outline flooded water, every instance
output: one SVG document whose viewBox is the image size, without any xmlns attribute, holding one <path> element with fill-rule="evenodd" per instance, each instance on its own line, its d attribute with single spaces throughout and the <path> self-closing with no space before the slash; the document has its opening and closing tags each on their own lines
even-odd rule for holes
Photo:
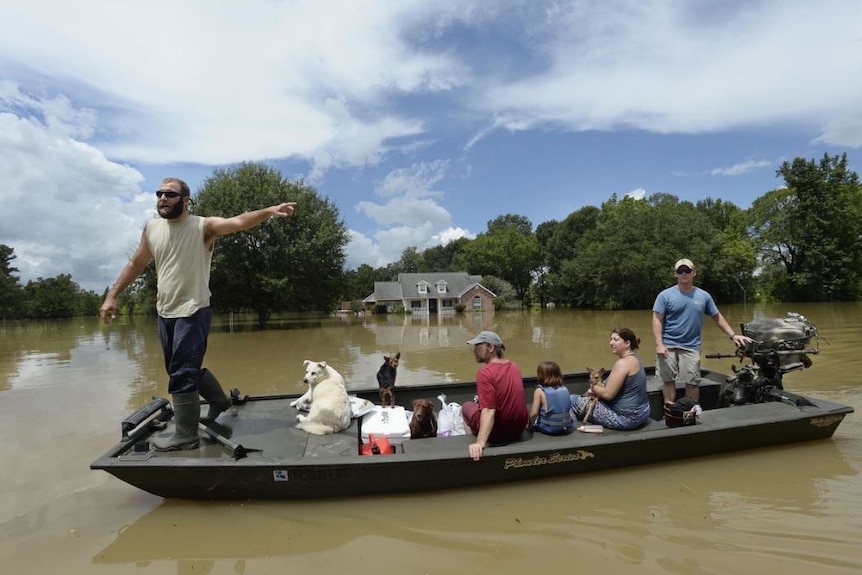
<svg viewBox="0 0 862 575">
<path fill-rule="evenodd" d="M 5 574 L 258 574 L 308 571 L 318 574 L 493 574 L 541 570 L 658 573 L 858 573 L 862 568 L 862 362 L 858 348 L 862 333 L 862 304 L 726 307 L 722 310 L 734 327 L 756 315 L 783 316 L 788 310 L 802 313 L 818 326 L 822 344 L 811 368 L 786 375 L 786 388 L 853 406 L 857 412 L 847 417 L 831 440 L 517 484 L 421 494 L 293 502 L 171 502 L 140 491 L 87 466 L 119 439 L 121 419 L 156 395 L 166 395 L 164 370 L 154 320 L 121 318 L 107 328 L 92 320 L 0 325 L 0 567 Z M 642 359 L 653 364 L 650 313 L 555 310 L 424 319 L 407 316 L 284 321 L 260 332 L 239 320 L 223 319 L 212 333 L 206 364 L 224 384 L 250 394 L 300 391 L 304 358 L 331 362 L 354 388 L 372 386 L 383 354 L 402 352 L 398 383 L 473 380 L 477 366 L 465 341 L 481 329 L 496 329 L 525 375 L 533 375 L 537 362 L 554 358 L 566 372 L 612 365 L 607 345 L 610 328 L 628 325 L 642 338 Z M 707 320 L 704 353 L 733 351 L 726 337 Z M 704 360 L 704 367 L 728 372 L 734 360 Z"/>
</svg>

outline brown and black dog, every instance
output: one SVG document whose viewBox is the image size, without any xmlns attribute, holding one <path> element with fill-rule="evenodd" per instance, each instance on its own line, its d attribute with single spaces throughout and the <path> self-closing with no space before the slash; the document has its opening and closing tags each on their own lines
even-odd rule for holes
<svg viewBox="0 0 862 575">
<path fill-rule="evenodd" d="M 384 355 L 384 363 L 379 369 L 376 375 L 379 386 L 380 400 L 382 406 L 395 406 L 395 396 L 394 391 L 398 365 L 400 360 L 400 351 L 394 356 L 390 357 Z"/>
<path fill-rule="evenodd" d="M 437 421 L 434 412 L 434 405 L 432 401 L 428 399 L 418 399 L 413 401 L 413 416 L 409 425 L 412 439 L 437 437 Z"/>
</svg>

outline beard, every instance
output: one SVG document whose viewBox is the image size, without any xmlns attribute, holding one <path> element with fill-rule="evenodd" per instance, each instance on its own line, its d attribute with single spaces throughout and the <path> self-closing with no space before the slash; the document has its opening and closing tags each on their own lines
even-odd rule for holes
<svg viewBox="0 0 862 575">
<path fill-rule="evenodd" d="M 158 206 L 158 212 L 161 217 L 169 220 L 176 219 L 182 215 L 184 210 L 184 203 L 180 201 L 173 205 Z"/>
</svg>

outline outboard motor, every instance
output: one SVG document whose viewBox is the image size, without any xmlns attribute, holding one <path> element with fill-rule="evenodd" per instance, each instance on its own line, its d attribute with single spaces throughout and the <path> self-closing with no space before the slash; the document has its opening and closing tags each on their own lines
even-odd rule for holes
<svg viewBox="0 0 862 575">
<path fill-rule="evenodd" d="M 737 351 L 737 355 L 742 359 L 748 358 L 752 362 L 738 369 L 734 366 L 734 375 L 728 378 L 725 390 L 725 397 L 729 403 L 737 405 L 776 400 L 782 400 L 782 395 L 775 390 L 783 390 L 782 378 L 785 373 L 810 367 L 813 361 L 807 356 L 819 353 L 819 348 L 810 346 L 812 338 L 819 344 L 817 328 L 802 315 L 795 313 L 789 313 L 783 318 L 756 318 L 742 326 L 742 333 L 754 341 Z"/>
</svg>

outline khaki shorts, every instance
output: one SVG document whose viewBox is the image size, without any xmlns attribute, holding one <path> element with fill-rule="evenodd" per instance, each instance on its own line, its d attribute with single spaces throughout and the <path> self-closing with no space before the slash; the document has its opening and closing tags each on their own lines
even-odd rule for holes
<svg viewBox="0 0 862 575">
<path fill-rule="evenodd" d="M 701 381 L 701 356 L 700 351 L 678 348 L 668 348 L 667 358 L 658 355 L 656 359 L 657 373 L 662 382 L 675 382 L 681 384 L 699 386 Z"/>
</svg>

